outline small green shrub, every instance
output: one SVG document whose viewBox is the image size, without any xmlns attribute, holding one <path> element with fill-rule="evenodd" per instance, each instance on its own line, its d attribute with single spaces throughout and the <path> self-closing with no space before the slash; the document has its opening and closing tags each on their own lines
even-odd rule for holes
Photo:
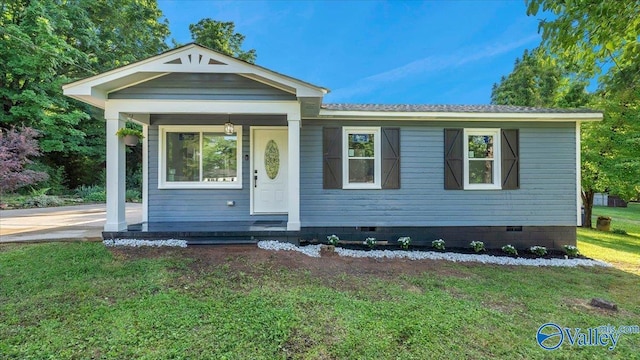
<svg viewBox="0 0 640 360">
<path fill-rule="evenodd" d="M 373 248 L 377 245 L 377 241 L 376 238 L 371 237 L 367 237 L 363 243 L 369 247 L 369 248 Z"/>
<path fill-rule="evenodd" d="M 432 247 L 437 250 L 445 250 L 445 241 L 442 239 L 438 239 L 433 241 L 432 242 Z"/>
<path fill-rule="evenodd" d="M 133 189 L 129 189 L 127 190 L 126 191 L 126 201 L 131 202 L 140 202 L 141 200 L 141 192 L 137 190 Z"/>
<path fill-rule="evenodd" d="M 470 246 L 476 253 L 487 250 L 485 248 L 485 247 L 484 243 L 481 241 L 473 241 L 470 244 Z"/>
<path fill-rule="evenodd" d="M 63 200 L 57 196 L 48 195 L 42 194 L 43 195 L 38 195 L 28 198 L 24 203 L 24 207 L 30 208 L 33 207 L 47 207 L 60 206 L 64 204 L 64 200 Z"/>
<path fill-rule="evenodd" d="M 614 234 L 623 235 L 628 235 L 627 231 L 623 229 L 619 229 L 615 228 L 617 229 L 613 229 L 610 231 Z"/>
<path fill-rule="evenodd" d="M 574 257 L 578 255 L 579 253 L 579 251 L 577 247 L 572 245 L 564 245 L 563 247 L 566 254 L 570 257 Z"/>
<path fill-rule="evenodd" d="M 509 244 L 507 245 L 506 245 L 501 248 L 503 252 L 510 255 L 517 256 L 518 254 L 517 249 L 513 246 Z"/>
<path fill-rule="evenodd" d="M 103 190 L 103 191 L 94 192 L 90 194 L 87 197 L 83 198 L 87 201 L 92 202 L 106 202 L 106 191 Z"/>
<path fill-rule="evenodd" d="M 328 243 L 331 245 L 336 246 L 338 243 L 340 239 L 339 238 L 337 235 L 333 234 L 334 235 L 327 236 Z"/>
<path fill-rule="evenodd" d="M 547 253 L 547 251 L 546 247 L 542 246 L 534 246 L 530 248 L 530 252 L 536 255 L 541 257 L 546 255 Z"/>
<path fill-rule="evenodd" d="M 93 193 L 106 191 L 105 190 L 103 186 L 95 185 L 87 186 L 89 185 L 82 185 L 80 186 L 74 190 L 75 195 L 81 198 L 85 199 Z"/>
<path fill-rule="evenodd" d="M 106 192 L 104 186 L 94 185 L 89 186 L 83 185 L 75 189 L 75 195 L 79 197 L 86 201 L 91 202 L 106 202 Z"/>
<path fill-rule="evenodd" d="M 401 237 L 397 240 L 400 245 L 402 249 L 408 249 L 410 245 L 411 241 L 411 238 L 409 237 Z"/>
</svg>

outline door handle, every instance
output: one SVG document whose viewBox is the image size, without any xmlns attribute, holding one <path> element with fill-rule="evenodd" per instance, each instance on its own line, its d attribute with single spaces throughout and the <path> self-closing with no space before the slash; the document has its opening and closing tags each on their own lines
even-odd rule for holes
<svg viewBox="0 0 640 360">
<path fill-rule="evenodd" d="M 254 170 L 254 188 L 257 188 L 257 184 L 258 178 L 257 173 L 259 172 L 256 170 Z"/>
</svg>

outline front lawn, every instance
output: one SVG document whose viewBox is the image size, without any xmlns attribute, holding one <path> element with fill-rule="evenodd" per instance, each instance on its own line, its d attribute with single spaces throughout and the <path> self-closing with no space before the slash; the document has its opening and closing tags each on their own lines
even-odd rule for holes
<svg viewBox="0 0 640 360">
<path fill-rule="evenodd" d="M 551 353 L 540 348 L 535 340 L 539 326 L 550 321 L 565 327 L 585 329 L 602 325 L 640 325 L 639 276 L 613 268 L 549 268 L 515 267 L 430 261 L 357 259 L 336 257 L 310 258 L 298 253 L 266 251 L 249 247 L 192 247 L 185 249 L 108 249 L 99 243 L 54 243 L 29 245 L 6 244 L 0 246 L 0 358 L 119 358 L 193 358 L 267 359 L 282 358 L 335 359 L 352 358 L 359 359 L 498 358 L 521 359 L 556 357 L 572 359 L 613 357 L 634 358 L 640 347 L 640 334 L 622 335 L 613 352 L 601 346 L 582 347 L 565 344 Z M 594 296 L 617 302 L 619 312 L 596 309 L 586 305 Z M 617 249 L 626 253 L 634 247 Z"/>
<path fill-rule="evenodd" d="M 640 276 L 640 203 L 630 203 L 627 208 L 594 207 L 593 212 L 593 224 L 595 224 L 598 216 L 608 216 L 612 218 L 611 228 L 623 230 L 628 234 L 625 235 L 612 232 L 604 232 L 591 229 L 578 228 L 578 247 L 583 255 L 606 261 L 613 264 L 618 268 L 623 270 Z"/>
</svg>

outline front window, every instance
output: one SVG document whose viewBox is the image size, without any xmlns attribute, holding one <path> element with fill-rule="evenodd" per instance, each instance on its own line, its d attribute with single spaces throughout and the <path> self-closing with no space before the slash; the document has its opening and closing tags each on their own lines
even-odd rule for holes
<svg viewBox="0 0 640 360">
<path fill-rule="evenodd" d="M 465 162 L 464 171 L 465 189 L 500 189 L 500 172 L 499 153 L 500 129 L 465 129 L 464 144 L 464 150 Z"/>
<path fill-rule="evenodd" d="M 344 137 L 343 176 L 343 188 L 348 189 L 362 189 L 381 188 L 381 175 L 380 136 L 380 128 L 355 128 L 344 128 L 343 133 Z"/>
<path fill-rule="evenodd" d="M 160 188 L 241 188 L 241 139 L 241 127 L 236 128 L 236 132 L 230 135 L 226 135 L 222 126 L 162 126 L 160 130 Z"/>
</svg>

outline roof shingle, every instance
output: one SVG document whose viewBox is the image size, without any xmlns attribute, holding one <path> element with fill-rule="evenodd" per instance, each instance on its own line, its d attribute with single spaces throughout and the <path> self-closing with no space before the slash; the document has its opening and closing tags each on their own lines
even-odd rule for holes
<svg viewBox="0 0 640 360">
<path fill-rule="evenodd" d="M 439 112 L 482 113 L 601 113 L 600 111 L 583 108 L 564 109 L 556 108 L 543 108 L 503 105 L 430 105 L 408 104 L 338 104 L 328 103 L 321 105 L 321 109 L 340 111 L 362 111 L 385 112 Z"/>
</svg>

